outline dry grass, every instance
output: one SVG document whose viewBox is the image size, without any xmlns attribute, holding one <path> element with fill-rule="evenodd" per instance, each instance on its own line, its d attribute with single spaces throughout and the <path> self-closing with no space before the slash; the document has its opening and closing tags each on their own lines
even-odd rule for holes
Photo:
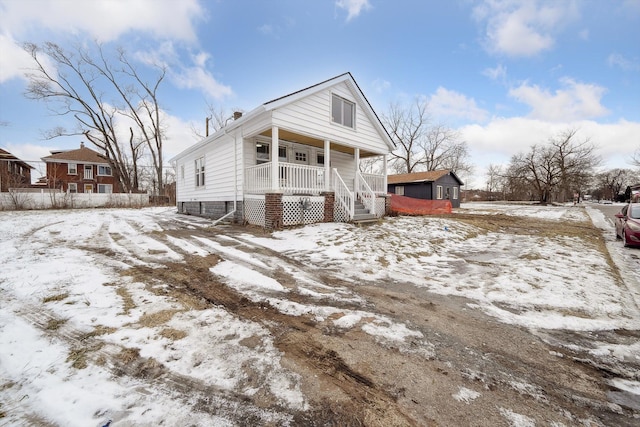
<svg viewBox="0 0 640 427">
<path fill-rule="evenodd" d="M 124 286 L 121 286 L 116 289 L 116 294 L 122 298 L 123 302 L 123 310 L 122 314 L 127 315 L 129 314 L 131 310 L 137 307 L 130 293 Z"/>
<path fill-rule="evenodd" d="M 65 292 L 66 293 L 62 293 L 48 296 L 48 297 L 43 298 L 42 302 L 45 303 L 59 301 L 61 301 L 69 297 L 69 293 Z"/>
<path fill-rule="evenodd" d="M 176 341 L 184 338 L 188 335 L 185 331 L 172 328 L 165 328 L 160 332 L 160 336 L 161 336 L 168 339 L 172 341 Z"/>
<path fill-rule="evenodd" d="M 49 319 L 49 320 L 45 326 L 45 329 L 49 331 L 53 331 L 57 330 L 68 321 L 68 319 L 64 319 L 52 318 L 53 319 Z"/>
<path fill-rule="evenodd" d="M 184 311 L 185 310 L 181 310 L 172 309 L 168 310 L 163 310 L 156 312 L 150 313 L 146 313 L 142 315 L 137 323 L 138 324 L 144 327 L 152 328 L 164 325 L 170 321 L 176 313 Z"/>
</svg>

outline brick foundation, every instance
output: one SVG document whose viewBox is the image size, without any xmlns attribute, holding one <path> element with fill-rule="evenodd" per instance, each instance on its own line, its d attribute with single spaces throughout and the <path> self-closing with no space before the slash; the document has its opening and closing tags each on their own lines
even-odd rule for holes
<svg viewBox="0 0 640 427">
<path fill-rule="evenodd" d="M 325 192 L 320 195 L 324 196 L 324 217 L 323 222 L 334 222 L 335 195 L 335 192 Z"/>
<path fill-rule="evenodd" d="M 269 231 L 282 229 L 283 225 L 283 210 L 282 193 L 265 193 L 265 229 Z"/>
</svg>

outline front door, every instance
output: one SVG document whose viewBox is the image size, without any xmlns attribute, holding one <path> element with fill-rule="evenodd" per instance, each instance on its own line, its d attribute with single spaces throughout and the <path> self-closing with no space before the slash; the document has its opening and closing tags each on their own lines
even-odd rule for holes
<svg viewBox="0 0 640 427">
<path fill-rule="evenodd" d="M 84 193 L 93 193 L 93 185 L 91 184 L 85 184 L 84 187 Z"/>
</svg>

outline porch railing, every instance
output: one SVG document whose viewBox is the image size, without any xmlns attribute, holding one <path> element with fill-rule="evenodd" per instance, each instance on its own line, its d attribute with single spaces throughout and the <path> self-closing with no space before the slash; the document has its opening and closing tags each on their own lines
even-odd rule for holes
<svg viewBox="0 0 640 427">
<path fill-rule="evenodd" d="M 384 177 L 385 176 L 381 175 L 362 173 L 362 177 L 368 185 L 373 192 L 377 194 L 387 194 L 387 189 L 384 184 Z"/>
<path fill-rule="evenodd" d="M 370 213 L 375 213 L 375 205 L 376 195 L 366 181 L 362 174 L 358 172 L 356 175 L 356 198 L 361 201 L 364 206 L 368 209 Z"/>
<path fill-rule="evenodd" d="M 312 166 L 280 162 L 278 168 L 279 172 L 278 189 L 284 193 L 289 194 L 303 193 L 306 194 L 319 194 L 325 190 L 325 172 L 324 167 Z M 271 163 L 264 163 L 264 164 L 253 166 L 246 168 L 245 177 L 245 191 L 248 193 L 263 193 L 273 190 L 271 168 Z"/>
<path fill-rule="evenodd" d="M 345 184 L 337 170 L 333 168 L 335 202 L 346 212 L 347 216 L 346 220 L 349 221 L 354 217 L 355 209 L 355 199 L 352 192 L 348 188 L 346 184 Z"/>
</svg>

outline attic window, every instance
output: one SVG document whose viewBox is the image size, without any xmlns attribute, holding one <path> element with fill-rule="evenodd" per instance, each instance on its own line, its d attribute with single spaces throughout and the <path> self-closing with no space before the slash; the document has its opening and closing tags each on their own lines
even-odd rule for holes
<svg viewBox="0 0 640 427">
<path fill-rule="evenodd" d="M 332 95 L 332 121 L 339 124 L 347 127 L 354 128 L 355 108 L 355 103 L 349 101 L 336 95 Z"/>
</svg>

